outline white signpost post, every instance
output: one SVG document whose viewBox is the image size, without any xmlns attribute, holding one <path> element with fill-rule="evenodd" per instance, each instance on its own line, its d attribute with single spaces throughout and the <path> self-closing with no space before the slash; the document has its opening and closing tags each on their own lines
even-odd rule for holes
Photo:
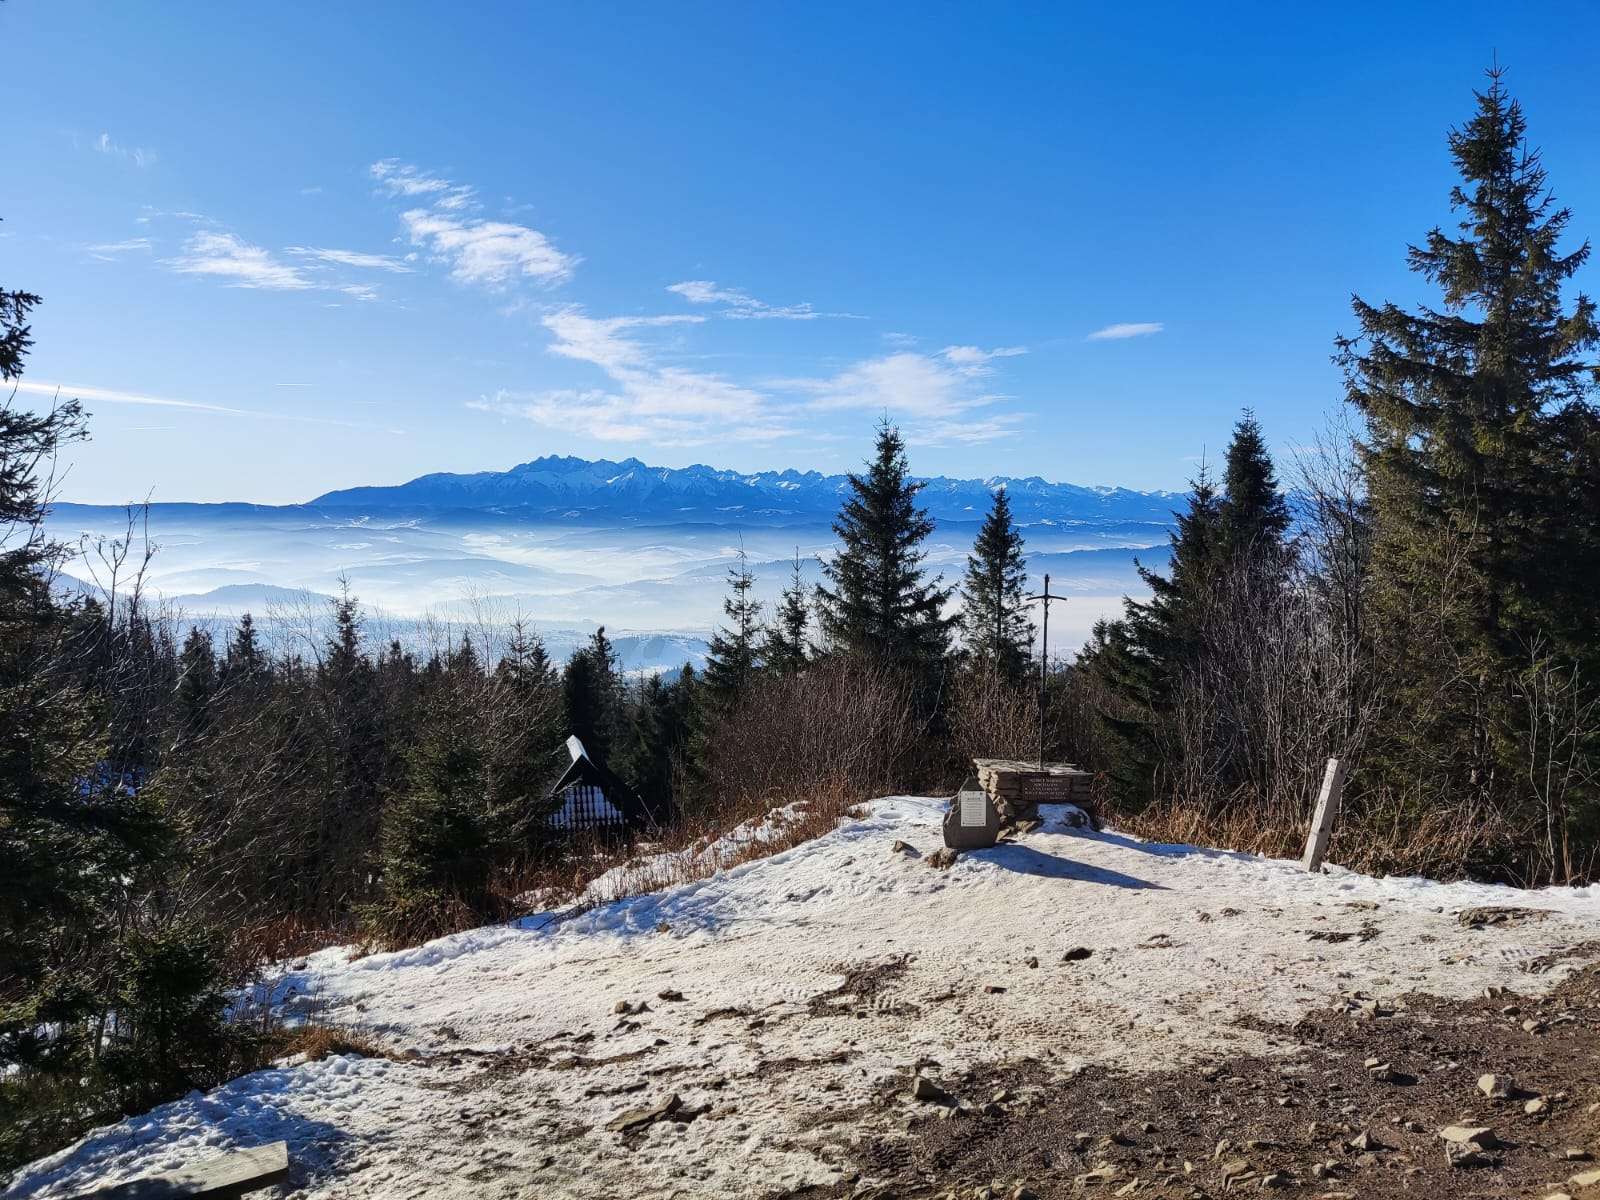
<svg viewBox="0 0 1600 1200">
<path fill-rule="evenodd" d="M 1337 818 L 1342 796 L 1344 765 L 1339 758 L 1329 758 L 1308 837 L 1303 862 L 1304 869 L 1314 873 L 1321 869 L 1333 825 Z"/>
</svg>

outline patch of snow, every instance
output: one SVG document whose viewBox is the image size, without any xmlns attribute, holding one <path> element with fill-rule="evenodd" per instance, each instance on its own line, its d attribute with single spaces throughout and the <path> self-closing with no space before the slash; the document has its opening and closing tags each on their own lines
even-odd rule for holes
<svg viewBox="0 0 1600 1200">
<path fill-rule="evenodd" d="M 1413 990 L 1463 998 L 1493 984 L 1539 994 L 1579 965 L 1574 947 L 1600 936 L 1600 887 L 1527 892 L 1475 884 L 1364 876 L 1335 867 L 1310 876 L 1298 864 L 1075 828 L 1066 809 L 1045 809 L 1045 828 L 1014 843 L 965 854 L 946 871 L 889 848 L 901 838 L 925 856 L 940 845 L 941 800 L 896 796 L 815 841 L 660 892 L 462 933 L 407 950 L 350 960 L 349 950 L 323 950 L 284 974 L 275 993 L 285 1012 L 362 1026 L 408 1062 L 340 1059 L 263 1071 L 104 1129 L 20 1172 L 4 1196 L 61 1197 L 247 1144 L 287 1138 L 301 1198 L 514 1195 L 735 1196 L 837 1182 L 840 1167 L 818 1108 L 861 1109 L 844 1131 L 893 1139 L 905 1114 L 868 1105 L 876 1088 L 930 1058 L 948 1075 L 987 1059 L 1031 1056 L 1064 1072 L 1091 1061 L 1136 1070 L 1286 1051 L 1240 1019 L 1288 1020 L 1359 993 L 1388 998 Z M 653 1124 L 630 1150 L 605 1126 L 621 1112 L 671 1096 L 711 1110 L 690 1124 Z M 839 985 L 847 967 L 897 958 L 906 964 L 876 997 L 817 1012 L 807 1003 Z M 1465 929 L 1454 917 L 1461 908 L 1498 903 L 1547 910 L 1548 917 L 1511 928 Z M 1367 926 L 1370 939 L 1311 940 L 1311 932 L 1357 933 Z M 617 1002 L 647 1002 L 650 1011 L 618 1017 Z M 1554 955 L 1549 970 L 1526 974 L 1525 964 Z M 1093 955 L 1068 964 L 1063 952 L 1081 945 Z"/>
</svg>

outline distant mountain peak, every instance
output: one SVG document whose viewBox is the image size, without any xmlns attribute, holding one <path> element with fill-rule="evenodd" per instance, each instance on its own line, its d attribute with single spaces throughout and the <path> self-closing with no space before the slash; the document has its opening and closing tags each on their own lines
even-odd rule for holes
<svg viewBox="0 0 1600 1200">
<path fill-rule="evenodd" d="M 367 511 L 462 509 L 522 510 L 532 517 L 575 519 L 587 516 L 722 521 L 731 512 L 757 512 L 776 519 L 831 518 L 848 477 L 787 468 L 779 471 L 741 472 L 696 464 L 682 468 L 654 467 L 632 456 L 619 461 L 550 454 L 502 471 L 427 474 L 400 485 L 359 487 L 326 493 L 310 502 L 312 506 Z M 1179 497 L 1173 493 L 1055 483 L 1036 476 L 956 479 L 941 475 L 923 479 L 922 502 L 938 520 L 972 520 L 986 508 L 993 490 L 1003 487 L 1009 492 L 1018 522 L 1122 519 L 1167 524 Z"/>
</svg>

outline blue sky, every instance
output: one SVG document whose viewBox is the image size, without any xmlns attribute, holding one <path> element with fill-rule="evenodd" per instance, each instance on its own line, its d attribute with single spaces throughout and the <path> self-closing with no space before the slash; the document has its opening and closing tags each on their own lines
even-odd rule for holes
<svg viewBox="0 0 1600 1200">
<path fill-rule="evenodd" d="M 93 442 L 75 453 L 66 498 L 296 501 L 338 486 L 398 481 L 427 471 L 499 469 L 550 452 L 736 467 L 845 469 L 860 461 L 884 410 L 905 428 L 921 473 L 1018 474 L 1147 488 L 1180 487 L 1202 451 L 1217 452 L 1241 406 L 1252 405 L 1280 450 L 1309 440 L 1340 402 L 1331 339 L 1350 326 L 1349 293 L 1410 303 L 1428 294 L 1404 269 L 1404 247 L 1448 216 L 1445 128 L 1468 117 L 1483 67 L 1498 53 L 1579 237 L 1600 233 L 1600 113 L 1594 74 L 1600 8 L 1586 4 L 985 6 L 907 5 L 149 5 L 13 0 L 0 6 L 6 65 L 0 282 L 43 294 L 25 385 L 80 394 L 93 412 Z"/>
</svg>

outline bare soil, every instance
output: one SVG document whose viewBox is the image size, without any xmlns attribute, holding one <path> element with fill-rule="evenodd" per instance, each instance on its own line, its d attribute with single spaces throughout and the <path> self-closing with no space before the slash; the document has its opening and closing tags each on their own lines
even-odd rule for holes
<svg viewBox="0 0 1600 1200">
<path fill-rule="evenodd" d="M 1011 1195 L 1020 1185 L 1039 1198 L 1083 1195 L 1206 1198 L 1274 1191 L 1287 1195 L 1362 1197 L 1542 1197 L 1554 1192 L 1599 1196 L 1567 1185 L 1568 1178 L 1600 1162 L 1600 964 L 1582 970 L 1539 999 L 1507 992 L 1460 1002 L 1419 995 L 1317 1011 L 1291 1027 L 1257 1027 L 1297 1047 L 1285 1057 L 1243 1057 L 1154 1073 L 1125 1073 L 1092 1067 L 1064 1077 L 1034 1061 L 999 1061 L 949 1078 L 934 1063 L 923 1070 L 953 1096 L 945 1105 L 910 1101 L 911 1080 L 879 1097 L 880 1108 L 905 1114 L 889 1133 L 855 1138 L 841 1121 L 839 1147 L 860 1174 L 836 1186 L 786 1193 L 786 1197 L 911 1197 Z M 1450 1164 L 1439 1131 L 1450 1125 L 1489 1126 L 1494 1132 L 1487 1165 L 1463 1167 Z M 1479 1076 L 1492 1073 L 1513 1080 L 1512 1097 L 1492 1101 L 1478 1089 Z"/>
</svg>

